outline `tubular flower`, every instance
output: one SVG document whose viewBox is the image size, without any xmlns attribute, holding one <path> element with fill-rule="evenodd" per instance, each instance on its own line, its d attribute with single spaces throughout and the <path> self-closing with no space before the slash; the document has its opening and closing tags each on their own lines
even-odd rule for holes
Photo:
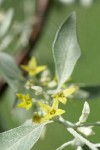
<svg viewBox="0 0 100 150">
<path fill-rule="evenodd" d="M 79 87 L 74 86 L 76 87 L 71 87 L 57 93 L 52 95 L 52 97 L 55 99 L 53 100 L 57 100 L 64 104 L 66 104 L 67 101 L 67 97 L 74 93 L 78 88 Z"/>
<path fill-rule="evenodd" d="M 32 57 L 28 64 L 29 65 L 21 65 L 21 68 L 27 72 L 28 72 L 30 76 L 33 76 L 37 74 L 46 69 L 46 66 L 37 66 L 37 63 L 35 57 Z"/>
<path fill-rule="evenodd" d="M 26 108 L 27 110 L 31 108 L 32 106 L 32 100 L 29 95 L 30 94 L 26 94 L 26 95 L 18 93 L 19 94 L 16 94 L 19 100 L 23 101 L 17 105 L 18 107 L 22 108 Z"/>
<path fill-rule="evenodd" d="M 61 109 L 58 109 L 58 101 L 54 101 L 53 105 L 51 107 L 48 105 L 41 102 L 38 102 L 38 104 L 39 104 L 41 109 L 45 112 L 45 114 L 42 118 L 41 116 L 41 119 L 39 120 L 40 122 L 41 123 L 45 122 L 51 119 L 56 116 L 58 116 L 64 113 L 65 113 L 65 111 Z M 33 120 L 34 122 L 34 119 Z"/>
</svg>

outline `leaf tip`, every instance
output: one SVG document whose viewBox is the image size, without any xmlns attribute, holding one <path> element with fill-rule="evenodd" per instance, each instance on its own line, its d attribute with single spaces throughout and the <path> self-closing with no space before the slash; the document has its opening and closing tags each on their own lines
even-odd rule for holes
<svg viewBox="0 0 100 150">
<path fill-rule="evenodd" d="M 72 14 L 69 15 L 69 18 L 75 22 L 76 22 L 76 12 L 74 11 L 70 13 Z"/>
</svg>

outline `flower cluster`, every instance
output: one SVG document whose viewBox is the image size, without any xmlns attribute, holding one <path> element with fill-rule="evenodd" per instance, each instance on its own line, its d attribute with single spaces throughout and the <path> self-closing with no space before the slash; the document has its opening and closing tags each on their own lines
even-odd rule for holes
<svg viewBox="0 0 100 150">
<path fill-rule="evenodd" d="M 37 108 L 37 111 L 34 112 L 33 117 L 33 122 L 38 124 L 39 123 L 43 123 L 48 121 L 52 119 L 56 116 L 59 116 L 66 112 L 64 111 L 66 110 L 59 109 L 59 102 L 66 104 L 67 100 L 67 96 L 68 97 L 72 94 L 77 90 L 77 87 L 75 86 L 70 87 L 59 91 L 49 95 L 47 91 L 43 90 L 43 88 L 37 85 L 34 85 L 34 82 L 29 80 L 25 85 L 26 89 L 30 89 L 35 91 L 36 94 L 36 90 L 38 94 L 41 93 L 43 94 L 45 102 L 44 101 L 40 99 L 41 100 L 35 100 L 35 97 L 34 99 L 28 94 L 24 94 L 18 93 L 17 95 L 18 99 L 22 102 L 17 105 L 17 106 L 21 108 L 30 109 L 34 102 L 34 106 L 35 104 Z M 45 70 L 46 68 L 46 66 L 37 66 L 37 63 L 35 58 L 33 56 L 32 58 L 26 66 L 24 65 L 21 66 L 22 68 L 23 69 L 29 73 L 29 76 L 34 76 L 39 73 Z M 39 90 L 39 89 L 42 89 L 40 93 Z M 50 78 L 49 79 L 50 81 Z M 45 83 L 45 80 L 44 81 Z M 43 85 L 44 87 L 44 84 Z M 45 85 L 46 87 L 46 84 Z M 37 96 L 38 98 L 38 95 Z"/>
<path fill-rule="evenodd" d="M 51 119 L 56 116 L 58 116 L 64 113 L 65 113 L 65 111 L 61 109 L 58 109 L 58 101 L 54 101 L 52 105 L 53 106 L 50 106 L 41 102 L 38 102 L 39 105 L 43 112 L 45 113 L 44 116 L 37 118 L 37 119 L 36 121 L 36 116 L 33 116 L 33 122 L 38 123 L 43 123 Z"/>
</svg>

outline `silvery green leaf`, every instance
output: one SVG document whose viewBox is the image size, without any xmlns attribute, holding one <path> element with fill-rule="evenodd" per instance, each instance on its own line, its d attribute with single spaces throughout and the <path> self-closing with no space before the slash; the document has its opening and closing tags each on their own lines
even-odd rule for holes
<svg viewBox="0 0 100 150">
<path fill-rule="evenodd" d="M 12 83 L 10 82 L 15 82 L 16 83 L 18 81 L 23 81 L 24 79 L 22 75 L 21 70 L 20 70 L 12 57 L 6 53 L 0 52 L 0 74 L 4 79 L 5 77 L 5 79 L 8 83 L 9 84 L 11 85 Z"/>
<path fill-rule="evenodd" d="M 87 119 L 90 113 L 90 108 L 88 102 L 85 102 L 83 108 L 82 113 L 79 119 L 79 122 L 82 123 L 86 122 Z"/>
<path fill-rule="evenodd" d="M 80 0 L 80 3 L 84 6 L 91 6 L 89 5 L 93 4 L 93 0 Z"/>
<path fill-rule="evenodd" d="M 78 99 L 84 99 L 82 100 L 87 99 L 88 99 L 90 95 L 90 93 L 84 90 L 81 90 L 81 87 L 75 94 L 75 98 Z"/>
<path fill-rule="evenodd" d="M 21 126 L 10 130 L 2 133 L 0 133 L 0 149 L 3 150 L 30 150 L 37 141 L 39 138 L 44 125 L 33 125 L 27 126 L 23 125 L 25 126 Z"/>
<path fill-rule="evenodd" d="M 58 0 L 61 2 L 65 4 L 71 4 L 75 2 L 75 0 Z"/>
<path fill-rule="evenodd" d="M 70 132 L 75 138 L 73 145 L 79 146 L 83 147 L 81 146 L 86 145 L 92 150 L 98 150 L 98 148 L 96 148 L 95 144 L 91 143 L 88 139 L 84 138 L 82 135 L 77 132 L 72 128 L 67 128 L 68 132 Z"/>
<path fill-rule="evenodd" d="M 3 0 L 0 0 L 0 6 L 2 4 Z"/>
<path fill-rule="evenodd" d="M 53 44 L 53 52 L 54 58 L 56 69 L 57 74 L 59 82 L 58 85 L 59 89 L 65 81 L 70 77 L 72 73 L 76 63 L 81 54 L 79 45 L 77 40 L 76 29 L 76 15 L 74 11 L 63 24 L 62 24 L 57 33 Z"/>
<path fill-rule="evenodd" d="M 95 99 L 100 98 L 100 85 L 99 84 L 97 85 L 80 85 L 80 90 L 84 91 L 84 92 L 88 93 L 88 95 L 86 96 L 89 96 L 84 99 L 97 100 Z"/>
<path fill-rule="evenodd" d="M 10 8 L 6 13 L 4 17 L 0 26 L 0 38 L 5 35 L 8 30 L 12 20 L 14 12 L 12 8 Z"/>
<path fill-rule="evenodd" d="M 0 51 L 2 51 L 8 47 L 12 41 L 14 37 L 10 35 L 5 36 L 7 37 L 3 37 L 5 38 L 1 41 L 0 46 Z"/>
</svg>

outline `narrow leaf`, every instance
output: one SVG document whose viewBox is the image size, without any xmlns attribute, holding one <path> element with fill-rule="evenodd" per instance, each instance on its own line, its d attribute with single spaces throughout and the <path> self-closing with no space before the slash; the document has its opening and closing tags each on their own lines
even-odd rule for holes
<svg viewBox="0 0 100 150">
<path fill-rule="evenodd" d="M 0 133 L 0 149 L 5 150 L 30 150 L 35 143 L 36 143 L 39 138 L 41 134 L 42 128 L 43 130 L 43 125 L 33 125 L 27 126 L 23 125 L 25 126 L 21 126 L 10 130 L 3 133 Z"/>
<path fill-rule="evenodd" d="M 4 36 L 8 30 L 9 28 L 13 17 L 14 11 L 11 7 L 6 13 L 0 26 L 0 37 Z"/>
<path fill-rule="evenodd" d="M 7 35 L 6 37 L 5 35 L 5 39 L 4 37 L 2 41 L 0 44 L 0 51 L 2 51 L 8 47 L 10 45 L 14 38 L 12 35 Z"/>
<path fill-rule="evenodd" d="M 3 0 L 0 0 L 0 6 L 2 4 Z"/>
<path fill-rule="evenodd" d="M 94 99 L 94 100 L 98 98 L 100 98 L 100 85 L 85 85 L 81 86 L 80 84 L 80 89 L 84 91 L 89 93 L 87 99 Z M 84 97 L 83 96 L 83 98 L 84 98 Z"/>
<path fill-rule="evenodd" d="M 8 83 L 9 84 L 11 85 L 12 83 L 9 82 L 13 82 L 16 83 L 19 79 L 19 81 L 23 80 L 23 77 L 21 71 L 18 67 L 13 58 L 9 55 L 5 53 L 1 52 L 0 53 L 0 75 L 5 78 L 5 79 Z"/>
<path fill-rule="evenodd" d="M 77 61 L 80 56 L 81 52 L 80 53 L 80 48 L 77 40 L 76 29 L 76 14 L 73 12 L 63 24 L 62 24 L 57 33 L 53 44 L 53 52 L 54 58 L 56 69 L 57 74 L 59 82 L 58 85 L 59 89 L 65 81 L 68 80 L 68 79 L 71 75 Z"/>
</svg>

